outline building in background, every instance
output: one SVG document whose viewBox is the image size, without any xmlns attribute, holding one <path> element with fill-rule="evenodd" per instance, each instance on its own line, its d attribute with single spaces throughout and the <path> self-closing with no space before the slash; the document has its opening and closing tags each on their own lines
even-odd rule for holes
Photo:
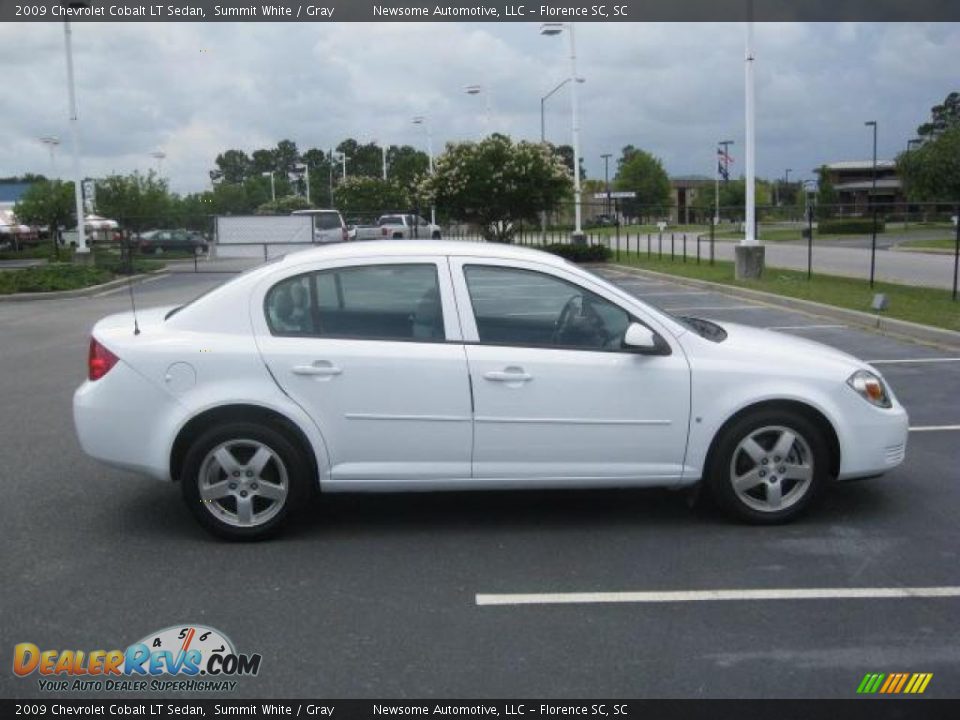
<svg viewBox="0 0 960 720">
<path fill-rule="evenodd" d="M 872 159 L 865 161 L 844 161 L 825 164 L 827 179 L 837 194 L 837 202 L 843 206 L 843 214 L 854 215 L 862 215 L 868 213 L 872 208 L 887 209 L 906 202 L 901 180 L 897 174 L 895 161 L 889 160 L 877 161 L 876 174 L 876 186 L 874 190 Z"/>
<path fill-rule="evenodd" d="M 685 175 L 670 177 L 671 196 L 670 207 L 670 221 L 679 224 L 688 224 L 703 221 L 703 218 L 697 215 L 698 210 L 702 214 L 702 202 L 699 209 L 695 207 L 697 198 L 704 193 L 714 193 L 714 179 L 703 175 Z"/>
</svg>

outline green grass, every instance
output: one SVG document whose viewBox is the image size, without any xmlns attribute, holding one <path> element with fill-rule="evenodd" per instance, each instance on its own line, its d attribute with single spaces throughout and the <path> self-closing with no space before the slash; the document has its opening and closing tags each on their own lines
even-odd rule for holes
<svg viewBox="0 0 960 720">
<path fill-rule="evenodd" d="M 107 282 L 115 276 L 107 269 L 96 267 L 86 267 L 68 264 L 50 264 L 37 267 L 0 271 L 0 294 L 8 294 L 22 292 L 47 292 L 78 289 Z"/>
<path fill-rule="evenodd" d="M 9 294 L 23 292 L 48 292 L 79 289 L 107 282 L 117 277 L 125 275 L 119 256 L 101 252 L 95 252 L 95 264 L 91 266 L 76 265 L 69 262 L 52 262 L 44 265 L 4 270 L 0 270 L 0 294 Z M 165 265 L 161 262 L 134 258 L 133 271 L 136 274 L 158 270 Z M 70 254 L 63 250 L 60 255 L 66 259 Z"/>
<path fill-rule="evenodd" d="M 624 225 L 620 227 L 620 235 L 623 236 L 628 232 L 635 235 L 636 233 L 657 235 L 660 231 L 656 225 Z M 703 225 L 668 225 L 663 234 L 686 232 L 709 232 L 709 226 Z M 585 228 L 584 233 L 603 236 L 615 236 L 617 232 L 616 227 L 610 226 Z"/>
<path fill-rule="evenodd" d="M 816 274 L 808 282 L 805 272 L 772 268 L 767 268 L 763 277 L 757 280 L 735 280 L 734 275 L 734 263 L 718 260 L 712 267 L 704 259 L 699 266 L 693 261 L 647 259 L 646 254 L 621 253 L 621 263 L 659 272 L 763 291 L 783 296 L 799 298 L 844 308 L 869 312 L 873 293 L 886 293 L 889 300 L 889 307 L 884 316 L 960 331 L 960 301 L 952 301 L 950 291 L 940 289 L 916 287 L 878 281 L 872 289 L 865 280 Z"/>
<path fill-rule="evenodd" d="M 900 247 L 926 249 L 939 249 L 953 251 L 956 245 L 956 238 L 935 238 L 937 239 L 914 240 L 907 241 L 899 244 Z"/>
</svg>

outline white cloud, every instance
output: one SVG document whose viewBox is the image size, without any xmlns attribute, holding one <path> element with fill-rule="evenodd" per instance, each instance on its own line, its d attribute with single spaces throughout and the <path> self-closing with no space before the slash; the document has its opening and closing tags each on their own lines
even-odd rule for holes
<svg viewBox="0 0 960 720">
<path fill-rule="evenodd" d="M 541 97 L 569 74 L 566 37 L 540 37 L 534 24 L 435 23 L 297 24 L 79 24 L 73 25 L 84 173 L 94 175 L 152 167 L 151 151 L 167 152 L 164 169 L 176 190 L 202 189 L 216 154 L 233 146 L 251 151 L 290 137 L 302 148 L 331 146 L 346 137 L 426 146 L 423 130 L 410 124 L 412 115 L 428 113 L 432 120 L 435 150 L 446 140 L 477 137 L 484 129 L 484 98 L 464 94 L 464 85 L 478 83 L 490 88 L 493 128 L 520 137 L 539 138 Z M 960 27 L 954 24 L 770 24 L 756 25 L 759 173 L 779 176 L 787 166 L 801 177 L 823 161 L 867 156 L 869 142 L 863 120 L 879 120 L 882 157 L 899 151 L 932 106 L 958 87 L 955 70 L 960 43 Z M 591 176 L 603 175 L 601 155 L 631 143 L 660 155 L 671 173 L 712 173 L 715 141 L 735 139 L 734 156 L 739 159 L 743 135 L 743 24 L 577 24 L 581 111 L 582 153 Z M 37 138 L 50 134 L 62 137 L 61 156 L 69 150 L 62 24 L 8 24 L 0 28 L 0 67 L 4 69 L 5 111 L 0 115 L 1 175 L 49 171 L 49 157 Z M 569 88 L 562 89 L 545 105 L 548 140 L 570 142 Z M 59 169 L 70 164 L 60 156 Z"/>
</svg>

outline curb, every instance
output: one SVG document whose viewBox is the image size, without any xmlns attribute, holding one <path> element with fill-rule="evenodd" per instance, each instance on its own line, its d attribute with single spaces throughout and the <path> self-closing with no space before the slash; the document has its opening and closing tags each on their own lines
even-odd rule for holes
<svg viewBox="0 0 960 720">
<path fill-rule="evenodd" d="M 709 289 L 734 297 L 751 300 L 759 300 L 766 304 L 805 312 L 819 316 L 843 321 L 854 326 L 887 335 L 938 346 L 954 351 L 960 351 L 960 332 L 943 329 L 903 320 L 881 317 L 865 312 L 847 309 L 812 301 L 782 296 L 756 290 L 667 274 L 615 263 L 609 263 L 616 268 L 641 275 L 669 280 L 678 284 Z"/>
<path fill-rule="evenodd" d="M 61 299 L 92 296 L 100 292 L 119 287 L 125 284 L 139 282 L 148 278 L 169 273 L 164 267 L 163 269 L 116 279 L 97 285 L 71 290 L 42 292 L 13 293 L 0 295 L 0 303 L 7 302 L 24 302 L 36 300 Z"/>
</svg>

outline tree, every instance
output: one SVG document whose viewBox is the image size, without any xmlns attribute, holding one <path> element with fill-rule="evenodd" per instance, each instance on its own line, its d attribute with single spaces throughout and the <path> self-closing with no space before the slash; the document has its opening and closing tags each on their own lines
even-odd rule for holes
<svg viewBox="0 0 960 720">
<path fill-rule="evenodd" d="M 572 177 L 574 165 L 573 158 L 574 152 L 572 146 L 566 144 L 557 146 L 550 144 L 551 149 L 560 157 Z M 581 182 L 587 177 L 581 161 L 580 172 Z"/>
<path fill-rule="evenodd" d="M 287 215 L 296 210 L 312 209 L 313 205 L 304 197 L 297 195 L 290 195 L 285 197 L 279 198 L 275 201 L 271 201 L 261 204 L 256 210 L 256 214 L 261 215 Z"/>
<path fill-rule="evenodd" d="M 19 222 L 30 225 L 48 225 L 55 252 L 58 251 L 58 227 L 76 223 L 74 186 L 73 182 L 51 181 L 44 180 L 35 183 L 26 190 L 14 207 L 14 214 Z"/>
<path fill-rule="evenodd" d="M 336 187 L 334 194 L 335 207 L 345 214 L 356 217 L 374 218 L 384 213 L 406 210 L 412 206 L 410 195 L 406 191 L 398 182 L 391 180 L 384 181 L 380 178 L 349 176 Z"/>
<path fill-rule="evenodd" d="M 125 176 L 113 175 L 96 182 L 96 209 L 98 213 L 116 220 L 124 227 L 137 232 L 152 228 L 161 227 L 168 223 L 171 214 L 173 200 L 168 191 L 166 182 L 152 171 L 143 176 L 138 172 Z"/>
<path fill-rule="evenodd" d="M 947 95 L 943 103 L 931 108 L 931 120 L 918 127 L 917 133 L 920 138 L 926 140 L 935 139 L 950 129 L 960 126 L 960 92 L 954 91 Z"/>
<path fill-rule="evenodd" d="M 920 146 L 916 149 L 901 153 L 897 158 L 897 172 L 902 179 L 909 198 L 915 201 L 937 201 L 960 202 L 960 124 L 956 124 Z"/>
<path fill-rule="evenodd" d="M 636 192 L 636 198 L 624 201 L 623 206 L 627 215 L 636 216 L 650 213 L 650 208 L 654 209 L 654 214 L 661 214 L 663 207 L 670 203 L 670 183 L 669 178 L 659 159 L 647 152 L 629 145 L 623 148 L 621 156 L 618 161 L 617 171 L 612 184 L 616 190 Z"/>
<path fill-rule="evenodd" d="M 833 216 L 837 209 L 831 206 L 838 204 L 839 197 L 830 180 L 830 176 L 828 168 L 825 164 L 818 169 L 818 187 L 816 203 L 817 205 L 817 216 L 820 218 L 827 218 Z"/>
<path fill-rule="evenodd" d="M 242 183 L 251 172 L 252 167 L 250 158 L 241 150 L 231 149 L 217 156 L 215 163 L 218 169 L 210 173 L 212 179 L 235 184 Z"/>
<path fill-rule="evenodd" d="M 418 185 L 420 181 L 429 171 L 429 155 L 409 145 L 398 146 L 394 145 L 389 148 L 387 153 L 388 169 L 388 178 L 392 180 L 410 192 Z"/>
<path fill-rule="evenodd" d="M 478 142 L 450 143 L 436 162 L 434 175 L 426 178 L 422 184 L 425 195 L 437 205 L 457 219 L 478 223 L 485 240 L 497 242 L 512 242 L 517 223 L 527 220 L 534 222 L 541 211 L 551 211 L 569 194 L 572 180 L 561 160 L 545 145 L 522 141 L 514 144 L 508 136 L 494 134 Z"/>
</svg>

